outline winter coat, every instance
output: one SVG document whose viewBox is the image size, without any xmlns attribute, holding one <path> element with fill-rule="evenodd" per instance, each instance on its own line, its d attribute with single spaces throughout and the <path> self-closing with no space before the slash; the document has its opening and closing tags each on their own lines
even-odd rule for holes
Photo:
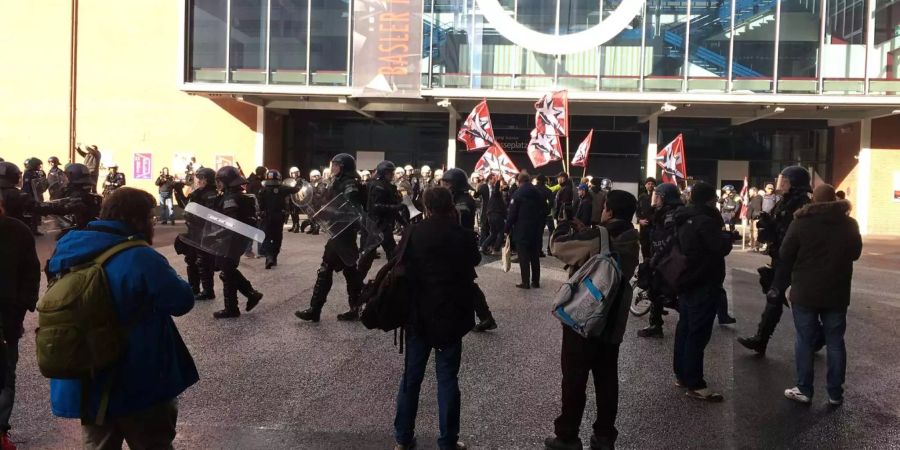
<svg viewBox="0 0 900 450">
<path fill-rule="evenodd" d="M 477 203 L 467 191 L 465 192 L 452 192 L 453 200 L 458 213 L 460 223 L 464 229 L 475 231 L 475 219 L 477 207 Z"/>
<path fill-rule="evenodd" d="M 475 233 L 458 224 L 452 218 L 433 216 L 414 226 L 409 234 L 404 263 L 409 271 L 409 278 L 414 284 L 411 289 L 412 301 L 409 324 L 411 330 L 437 348 L 456 342 L 474 327 L 474 307 L 476 268 L 481 260 Z"/>
<path fill-rule="evenodd" d="M 652 220 L 654 210 L 652 206 L 652 193 L 647 193 L 646 191 L 638 197 L 638 207 L 636 213 L 637 218 L 640 220 Z"/>
<path fill-rule="evenodd" d="M 173 191 L 174 187 L 174 177 L 170 176 L 166 176 L 160 175 L 155 182 L 155 185 L 158 186 L 158 192 L 161 194 L 169 194 Z"/>
<path fill-rule="evenodd" d="M 543 230 L 546 224 L 546 217 L 548 213 L 547 205 L 537 188 L 530 184 L 525 184 L 517 189 L 513 196 L 509 211 L 507 223 L 507 232 L 511 232 L 510 236 L 513 241 L 530 243 L 541 242 L 543 237 Z"/>
<path fill-rule="evenodd" d="M 763 196 L 759 195 L 750 198 L 748 202 L 748 217 L 754 220 L 758 219 L 760 214 L 763 210 L 762 206 L 763 204 Z"/>
<path fill-rule="evenodd" d="M 838 200 L 833 202 L 811 203 L 798 210 L 794 214 L 795 219 L 790 226 L 780 248 L 780 257 L 785 269 L 790 271 L 790 299 L 792 303 L 808 307 L 825 308 L 843 308 L 849 306 L 850 300 L 853 262 L 861 256 L 862 242 L 858 225 L 855 219 L 849 217 L 850 203 L 844 200 Z M 783 293 L 786 286 L 780 286 Z"/>
<path fill-rule="evenodd" d="M 540 184 L 536 187 L 541 194 L 547 204 L 548 210 L 548 216 L 552 216 L 552 210 L 554 206 L 554 193 L 552 189 L 547 186 L 543 184 Z"/>
<path fill-rule="evenodd" d="M 606 328 L 597 339 L 602 342 L 616 344 L 621 344 L 626 329 L 633 291 L 630 281 L 633 276 L 638 265 L 640 252 L 639 234 L 630 221 L 614 219 L 603 225 L 609 232 L 611 249 L 618 257 L 622 274 L 621 283 L 618 296 L 609 313 L 610 322 L 607 322 Z"/>
<path fill-rule="evenodd" d="M 602 222 L 602 213 L 605 207 L 607 192 L 597 187 L 591 187 L 592 205 L 591 224 L 598 225 Z"/>
<path fill-rule="evenodd" d="M 195 364 L 171 317 L 189 313 L 195 302 L 190 286 L 181 279 L 165 258 L 150 247 L 136 247 L 121 252 L 109 259 L 104 266 L 112 299 L 121 324 L 135 323 L 129 332 L 127 349 L 121 361 L 112 368 L 98 374 L 90 388 L 91 414 L 96 414 L 104 385 L 111 373 L 115 375 L 111 392 L 107 417 L 111 419 L 123 417 L 175 398 L 200 379 Z M 133 233 L 125 223 L 117 221 L 95 221 L 89 225 L 113 229 L 118 233 L 86 230 L 71 231 L 61 238 L 48 265 L 48 271 L 51 276 L 93 259 L 107 249 L 126 240 Z M 50 397 L 53 414 L 61 417 L 81 418 L 81 381 L 52 379 L 50 383 Z"/>
<path fill-rule="evenodd" d="M 84 159 L 84 165 L 88 167 L 89 171 L 93 174 L 98 172 L 101 159 L 101 152 L 90 147 L 86 150 L 82 150 L 79 146 L 76 150 Z"/>
<path fill-rule="evenodd" d="M 732 237 L 722 231 L 724 224 L 721 214 L 716 208 L 706 205 L 698 205 L 692 204 L 679 210 L 675 215 L 675 220 L 681 252 L 687 257 L 689 269 L 684 277 L 683 291 L 687 291 L 697 286 L 712 284 L 721 286 L 725 278 L 725 257 L 731 252 L 733 245 Z"/>
<path fill-rule="evenodd" d="M 0 219 L 0 287 L 0 311 L 4 336 L 10 340 L 18 339 L 23 336 L 23 320 L 27 310 L 34 311 L 40 289 L 41 269 L 36 251 L 34 238 L 29 227 L 19 220 L 5 216 Z"/>
<path fill-rule="evenodd" d="M 488 216 L 501 217 L 505 219 L 507 216 L 507 206 L 503 190 L 501 188 L 499 182 L 496 182 L 491 190 L 488 202 L 487 203 L 487 212 Z"/>
<path fill-rule="evenodd" d="M 567 181 L 561 184 L 561 188 L 556 194 L 556 212 L 557 218 L 563 218 L 564 213 L 566 219 L 571 219 L 573 212 L 573 204 L 575 199 L 575 195 L 573 185 L 571 181 Z"/>
<path fill-rule="evenodd" d="M 488 214 L 487 210 L 488 204 L 490 197 L 490 188 L 487 182 L 478 185 L 475 193 L 474 198 L 479 200 L 481 209 L 480 220 L 483 221 L 487 219 Z"/>
<path fill-rule="evenodd" d="M 586 225 L 590 225 L 592 220 L 593 212 L 593 199 L 590 193 L 587 193 L 584 197 L 580 199 L 575 215 L 575 219 Z"/>
</svg>

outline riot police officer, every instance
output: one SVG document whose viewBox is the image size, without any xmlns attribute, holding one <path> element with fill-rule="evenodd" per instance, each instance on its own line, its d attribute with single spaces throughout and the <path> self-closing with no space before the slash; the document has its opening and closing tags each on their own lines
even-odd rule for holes
<svg viewBox="0 0 900 450">
<path fill-rule="evenodd" d="M 367 215 L 376 222 L 377 228 L 382 234 L 382 240 L 381 244 L 388 260 L 393 256 L 396 245 L 393 234 L 394 227 L 404 211 L 409 211 L 401 202 L 401 198 L 396 186 L 392 183 L 396 167 L 392 161 L 383 161 L 376 167 L 374 179 L 369 183 L 367 195 Z M 365 254 L 360 260 L 359 269 L 361 275 L 364 280 L 375 258 L 377 250 L 373 249 Z"/>
<path fill-rule="evenodd" d="M 48 189 L 48 181 L 45 173 L 42 169 L 43 162 L 37 158 L 33 157 L 25 160 L 25 171 L 23 175 L 23 182 L 22 191 L 31 196 L 39 203 L 44 202 L 43 193 Z M 34 211 L 30 213 L 26 213 L 27 219 L 26 223 L 31 228 L 32 232 L 35 236 L 43 235 L 38 230 L 41 220 L 41 216 Z"/>
<path fill-rule="evenodd" d="M 310 184 L 313 188 L 312 202 L 311 207 L 317 210 L 322 204 L 322 200 L 326 194 L 328 186 L 327 182 L 323 178 L 322 173 L 318 170 L 311 170 L 309 179 Z M 299 230 L 304 233 L 314 235 L 318 235 L 320 230 L 318 225 L 310 218 L 308 218 L 301 223 Z"/>
<path fill-rule="evenodd" d="M 771 259 L 771 267 L 760 269 L 760 283 L 766 295 L 766 303 L 756 334 L 752 336 L 739 338 L 738 342 L 745 347 L 761 355 L 765 355 L 768 342 L 775 330 L 783 311 L 783 307 L 787 301 L 784 292 L 772 286 L 789 286 L 790 273 L 785 273 L 779 258 L 780 246 L 794 217 L 795 212 L 810 202 L 811 186 L 811 177 L 807 170 L 799 166 L 789 166 L 782 171 L 778 181 L 778 190 L 786 191 L 770 214 L 762 213 L 757 224 L 759 241 L 767 244 L 766 250 Z"/>
<path fill-rule="evenodd" d="M 318 322 L 329 292 L 332 286 L 334 271 L 343 272 L 346 282 L 350 310 L 337 316 L 339 321 L 354 321 L 359 319 L 359 306 L 358 302 L 363 283 L 357 264 L 359 252 L 357 240 L 360 226 L 354 225 L 331 237 L 325 247 L 321 265 L 318 271 L 309 308 L 295 313 L 298 318 L 307 321 Z M 340 154 L 331 159 L 331 183 L 323 200 L 329 202 L 339 195 L 343 195 L 348 202 L 362 214 L 363 204 L 362 190 L 355 159 L 347 154 Z"/>
<path fill-rule="evenodd" d="M 265 268 L 270 269 L 277 265 L 277 258 L 282 245 L 284 225 L 288 206 L 288 197 L 300 191 L 300 187 L 296 186 L 292 187 L 284 185 L 281 174 L 278 170 L 271 169 L 266 172 L 262 188 L 257 195 L 259 200 L 260 207 L 262 228 L 265 233 L 265 240 L 262 246 L 262 253 L 266 258 Z"/>
<path fill-rule="evenodd" d="M 185 220 L 188 232 L 178 236 L 175 241 L 175 249 L 178 255 L 183 255 L 187 268 L 188 281 L 195 296 L 195 301 L 210 300 L 215 299 L 214 285 L 215 257 L 209 253 L 189 244 L 189 242 L 197 243 L 201 240 L 204 229 L 204 221 L 187 213 Z M 195 181 L 195 188 L 186 199 L 181 189 L 174 190 L 178 202 L 183 205 L 195 203 L 210 209 L 214 209 L 219 196 L 215 185 L 215 170 L 208 168 L 201 168 L 194 173 Z"/>
<path fill-rule="evenodd" d="M 92 192 L 95 182 L 88 167 L 83 164 L 75 163 L 67 165 L 64 172 L 68 182 L 63 194 L 63 203 L 66 207 L 66 213 L 72 218 L 72 227 L 79 229 L 86 227 L 90 222 L 98 219 L 101 209 L 102 197 Z"/>
<path fill-rule="evenodd" d="M 48 184 L 48 189 L 50 196 L 50 200 L 56 200 L 62 198 L 66 182 L 64 171 L 60 166 L 60 162 L 59 158 L 55 156 L 52 156 L 47 160 L 51 167 L 47 174 Z"/>
<path fill-rule="evenodd" d="M 230 244 L 230 249 L 227 256 L 220 257 L 217 261 L 217 265 L 221 270 L 220 278 L 223 282 L 224 309 L 213 314 L 216 319 L 240 317 L 240 313 L 237 296 L 238 292 L 247 297 L 246 311 L 248 312 L 255 308 L 263 297 L 263 294 L 255 290 L 249 280 L 242 274 L 238 268 L 240 257 L 246 248 L 246 241 L 242 239 L 235 239 Z M 216 182 L 222 194 L 217 200 L 215 209 L 225 215 L 251 226 L 255 226 L 257 222 L 257 217 L 256 205 L 253 197 L 244 194 L 242 186 L 248 182 L 234 166 L 224 166 L 216 174 Z"/>
<path fill-rule="evenodd" d="M 292 202 L 290 202 L 289 209 L 292 226 L 289 230 L 289 232 L 296 233 L 300 233 L 300 208 Z M 291 167 L 289 171 L 289 177 L 294 179 L 297 183 L 299 187 L 301 182 L 300 176 L 300 172 L 299 168 L 295 167 Z"/>
<path fill-rule="evenodd" d="M 6 161 L 0 163 L 0 195 L 2 195 L 5 210 L 8 217 L 14 218 L 28 224 L 25 217 L 34 208 L 36 201 L 33 196 L 29 195 L 18 188 L 19 183 L 22 177 L 22 171 L 14 164 Z"/>
<path fill-rule="evenodd" d="M 477 205 L 470 193 L 473 189 L 469 184 L 467 174 L 462 169 L 455 168 L 445 171 L 440 179 L 441 186 L 450 189 L 459 218 L 460 224 L 463 228 L 474 231 Z M 490 310 L 482 291 L 480 289 L 476 291 L 480 294 L 475 299 L 475 309 L 479 322 L 474 329 L 478 332 L 497 329 L 497 324 Z"/>
<path fill-rule="evenodd" d="M 648 293 L 651 301 L 651 306 L 648 326 L 637 331 L 638 337 L 657 338 L 664 337 L 663 330 L 665 307 L 674 301 L 676 294 L 665 282 L 660 274 L 656 272 L 654 268 L 657 261 L 662 257 L 670 243 L 670 238 L 675 232 L 675 215 L 684 207 L 678 187 L 671 183 L 662 183 L 653 190 L 651 204 L 653 210 L 650 225 L 649 237 L 651 248 L 651 258 L 648 264 L 651 270 L 647 272 L 650 277 Z"/>
</svg>

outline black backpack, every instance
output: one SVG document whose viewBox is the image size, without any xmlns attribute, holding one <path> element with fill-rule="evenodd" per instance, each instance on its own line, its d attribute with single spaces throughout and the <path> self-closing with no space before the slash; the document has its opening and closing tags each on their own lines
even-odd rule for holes
<svg viewBox="0 0 900 450">
<path fill-rule="evenodd" d="M 408 227 L 398 246 L 394 256 L 379 270 L 375 278 L 371 280 L 363 287 L 360 298 L 363 308 L 361 315 L 361 320 L 366 329 L 379 329 L 383 331 L 390 331 L 404 326 L 409 319 L 410 303 L 410 282 L 404 262 L 406 250 L 414 225 Z"/>
</svg>

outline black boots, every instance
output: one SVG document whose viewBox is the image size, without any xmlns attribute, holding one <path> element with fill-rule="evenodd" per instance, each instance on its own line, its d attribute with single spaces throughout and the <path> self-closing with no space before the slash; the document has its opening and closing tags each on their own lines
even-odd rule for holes
<svg viewBox="0 0 900 450">
<path fill-rule="evenodd" d="M 493 317 L 489 317 L 488 319 L 482 320 L 475 326 L 474 331 L 479 332 L 483 332 L 491 330 L 497 329 L 498 325 Z"/>
<path fill-rule="evenodd" d="M 200 301 L 211 300 L 215 299 L 215 293 L 212 291 L 207 291 L 205 290 L 200 292 L 195 295 L 195 301 Z"/>
<path fill-rule="evenodd" d="M 216 319 L 237 318 L 241 315 L 239 309 L 234 309 L 227 308 L 213 313 L 213 317 Z"/>
<path fill-rule="evenodd" d="M 640 337 L 649 338 L 663 338 L 664 336 L 663 330 L 661 326 L 651 325 L 647 327 L 638 331 L 637 335 Z"/>
<path fill-rule="evenodd" d="M 246 311 L 249 312 L 257 306 L 260 302 L 263 297 L 263 294 L 255 290 L 248 294 L 248 300 L 246 306 Z"/>
<path fill-rule="evenodd" d="M 321 314 L 321 310 L 316 308 L 311 307 L 305 310 L 295 312 L 295 316 L 304 321 L 319 322 Z"/>
<path fill-rule="evenodd" d="M 344 313 L 338 315 L 337 318 L 340 321 L 355 321 L 359 320 L 359 309 L 354 307 Z"/>
<path fill-rule="evenodd" d="M 769 339 L 765 338 L 764 339 L 761 335 L 757 334 L 749 337 L 738 338 L 738 342 L 743 346 L 748 349 L 752 350 L 760 356 L 765 356 L 768 340 Z"/>
</svg>

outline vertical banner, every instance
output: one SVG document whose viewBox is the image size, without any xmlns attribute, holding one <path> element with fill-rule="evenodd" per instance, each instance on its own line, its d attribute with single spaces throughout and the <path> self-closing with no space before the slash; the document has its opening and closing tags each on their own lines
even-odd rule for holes
<svg viewBox="0 0 900 450">
<path fill-rule="evenodd" d="M 353 37 L 354 52 L 352 73 L 354 96 L 361 97 L 397 97 L 420 98 L 422 48 L 423 0 L 354 0 Z"/>
<path fill-rule="evenodd" d="M 152 153 L 133 153 L 133 179 L 138 180 L 152 180 Z"/>
</svg>

